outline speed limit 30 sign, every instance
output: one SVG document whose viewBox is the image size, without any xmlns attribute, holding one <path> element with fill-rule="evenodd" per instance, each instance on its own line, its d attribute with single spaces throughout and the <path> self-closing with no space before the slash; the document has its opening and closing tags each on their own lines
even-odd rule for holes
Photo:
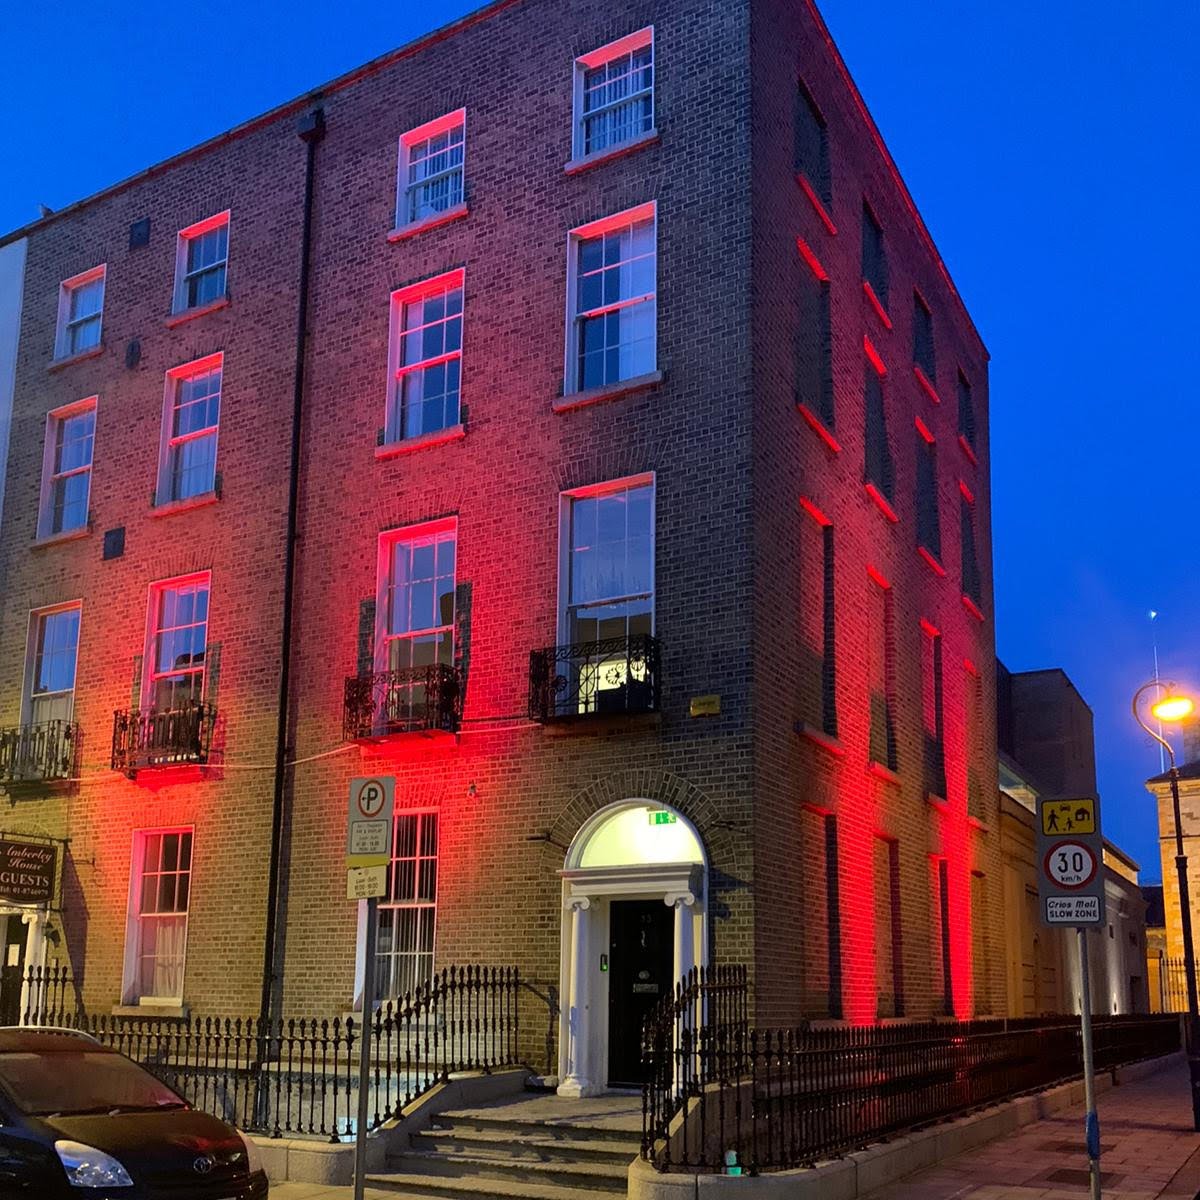
<svg viewBox="0 0 1200 1200">
<path fill-rule="evenodd" d="M 1062 888 L 1075 889 L 1086 887 L 1096 875 L 1097 862 L 1090 848 L 1076 841 L 1064 841 L 1053 845 L 1044 860 L 1044 870 L 1049 877 Z"/>
<path fill-rule="evenodd" d="M 1105 924 L 1103 849 L 1098 798 L 1094 796 L 1039 798 L 1036 829 L 1039 871 L 1039 891 L 1044 923 L 1053 926 L 1099 926 Z"/>
</svg>

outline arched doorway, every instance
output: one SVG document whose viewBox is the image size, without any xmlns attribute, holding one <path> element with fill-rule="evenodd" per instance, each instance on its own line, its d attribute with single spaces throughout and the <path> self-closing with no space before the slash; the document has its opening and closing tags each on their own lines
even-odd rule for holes
<svg viewBox="0 0 1200 1200">
<path fill-rule="evenodd" d="M 640 1037 L 642 1016 L 694 965 L 707 963 L 706 908 L 707 857 L 698 831 L 683 814 L 668 806 L 645 799 L 629 799 L 604 807 L 585 822 L 571 842 L 562 871 L 563 907 L 560 972 L 561 1015 L 559 1057 L 561 1095 L 580 1097 L 640 1082 Z"/>
</svg>

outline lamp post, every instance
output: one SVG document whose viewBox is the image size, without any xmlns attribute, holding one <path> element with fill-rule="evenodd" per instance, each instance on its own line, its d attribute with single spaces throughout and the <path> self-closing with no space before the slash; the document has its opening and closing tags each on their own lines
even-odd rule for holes
<svg viewBox="0 0 1200 1200">
<path fill-rule="evenodd" d="M 1132 703 L 1133 714 L 1139 725 L 1166 750 L 1170 764 L 1168 774 L 1173 806 L 1180 913 L 1188 997 L 1187 1052 L 1191 1090 L 1194 1128 L 1200 1132 L 1200 1010 L 1197 999 L 1196 963 L 1193 942 L 1190 897 L 1187 869 L 1188 860 L 1184 850 L 1178 781 L 1179 775 L 1174 751 L 1170 743 L 1143 720 L 1140 710 L 1141 699 L 1147 692 L 1157 689 L 1163 697 L 1151 705 L 1150 711 L 1159 722 L 1180 722 L 1195 711 L 1194 700 L 1175 691 L 1175 684 L 1155 680 L 1144 685 L 1135 692 Z"/>
</svg>

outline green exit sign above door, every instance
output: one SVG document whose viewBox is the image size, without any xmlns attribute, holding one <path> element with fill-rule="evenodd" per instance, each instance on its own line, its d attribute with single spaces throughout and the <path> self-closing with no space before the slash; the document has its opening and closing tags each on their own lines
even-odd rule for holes
<svg viewBox="0 0 1200 1200">
<path fill-rule="evenodd" d="M 648 810 L 649 823 L 652 825 L 667 825 L 677 823 L 677 815 L 671 812 L 662 810 Z"/>
</svg>

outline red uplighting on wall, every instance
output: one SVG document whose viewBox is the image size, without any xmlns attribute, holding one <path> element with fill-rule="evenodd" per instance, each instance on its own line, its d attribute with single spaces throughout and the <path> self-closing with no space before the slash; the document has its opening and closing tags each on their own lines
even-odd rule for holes
<svg viewBox="0 0 1200 1200">
<path fill-rule="evenodd" d="M 934 403 L 940 404 L 940 398 L 933 383 L 926 375 L 920 366 L 913 364 L 913 373 L 922 388 Z"/>
<path fill-rule="evenodd" d="M 815 277 L 822 282 L 830 282 L 830 277 L 809 245 L 803 238 L 797 237 L 797 247 L 800 254 L 809 267 Z"/>
<path fill-rule="evenodd" d="M 864 350 L 872 365 L 881 377 L 887 375 L 887 369 L 880 355 L 869 338 L 864 333 L 863 342 Z"/>
<path fill-rule="evenodd" d="M 899 523 L 899 517 L 891 505 L 874 484 L 868 482 L 863 485 L 866 492 L 891 523 Z"/>
<path fill-rule="evenodd" d="M 830 526 L 834 523 L 815 502 L 806 496 L 801 496 L 799 502 L 802 509 L 806 512 L 822 527 Z"/>
<path fill-rule="evenodd" d="M 796 174 L 797 183 L 808 199 L 830 235 L 837 235 L 837 230 L 832 218 L 814 189 L 806 177 L 801 171 Z"/>
<path fill-rule="evenodd" d="M 798 403 L 797 408 L 805 420 L 832 451 L 841 452 L 841 446 L 830 430 L 823 423 L 818 416 L 802 403 Z"/>
<path fill-rule="evenodd" d="M 880 320 L 888 330 L 893 329 L 893 324 L 887 312 L 875 291 L 869 282 L 864 280 L 862 286 L 865 295 Z"/>
</svg>

